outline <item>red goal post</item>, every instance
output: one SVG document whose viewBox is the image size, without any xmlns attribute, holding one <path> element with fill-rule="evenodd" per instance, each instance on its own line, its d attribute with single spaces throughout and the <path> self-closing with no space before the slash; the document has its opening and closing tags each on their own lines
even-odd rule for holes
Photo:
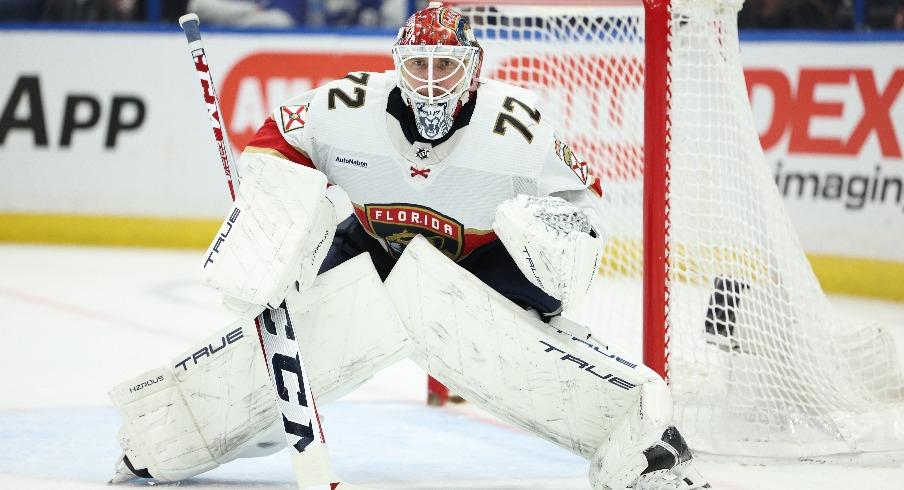
<svg viewBox="0 0 904 490">
<path fill-rule="evenodd" d="M 737 31 L 737 15 L 743 0 L 532 1 L 528 0 L 454 1 L 445 3 L 468 17 L 485 52 L 483 76 L 523 86 L 541 94 L 540 112 L 557 127 L 561 138 L 589 163 L 603 187 L 612 234 L 601 269 L 598 292 L 586 314 L 595 335 L 636 355 L 669 380 L 675 404 L 675 420 L 693 448 L 706 452 L 754 456 L 808 457 L 904 449 L 904 379 L 892 338 L 879 326 L 841 319 L 834 312 L 813 273 L 762 152 L 746 92 Z"/>
</svg>

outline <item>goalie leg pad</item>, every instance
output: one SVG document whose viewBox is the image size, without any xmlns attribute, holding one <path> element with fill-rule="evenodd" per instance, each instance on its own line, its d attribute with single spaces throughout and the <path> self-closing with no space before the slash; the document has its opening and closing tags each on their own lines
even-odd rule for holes
<svg viewBox="0 0 904 490">
<path fill-rule="evenodd" d="M 172 360 L 167 366 L 148 371 L 113 388 L 110 396 L 123 421 L 119 441 L 134 469 L 147 469 L 152 476 L 162 481 L 176 481 L 196 475 L 237 458 L 263 456 L 285 447 L 286 441 L 254 320 L 243 318 Z M 308 372 L 313 393 L 319 403 L 327 403 L 338 398 L 361 384 L 376 372 L 407 356 L 410 350 L 410 341 L 367 254 L 362 254 L 321 275 L 304 295 L 293 291 L 286 301 Z"/>
<path fill-rule="evenodd" d="M 234 457 L 233 451 L 246 449 L 249 439 L 273 425 L 278 416 L 253 323 L 242 319 L 172 361 L 169 365 L 142 374 L 115 387 L 109 394 L 124 423 L 118 434 L 118 439 L 133 467 L 147 469 L 151 475 L 162 481 L 176 481 L 210 470 Z M 279 450 L 277 438 L 271 446 Z"/>
<path fill-rule="evenodd" d="M 316 277 L 313 287 L 302 293 L 293 292 L 285 299 L 293 321 L 297 327 L 298 341 L 303 357 L 311 372 L 311 384 L 318 401 L 324 403 L 336 400 L 368 379 L 376 372 L 408 356 L 411 350 L 411 344 L 407 332 L 398 316 L 368 253 L 363 253 Z"/>
<path fill-rule="evenodd" d="M 207 251 L 195 277 L 198 282 L 218 290 L 234 300 L 230 305 L 241 305 L 239 311 L 245 317 L 254 317 L 266 307 L 277 308 L 300 277 L 303 289 L 313 281 L 335 232 L 336 220 L 332 204 L 324 197 L 327 181 L 325 175 L 316 170 L 269 155 L 254 153 L 247 157 L 245 173 L 233 207 Z"/>
<path fill-rule="evenodd" d="M 474 404 L 561 447 L 589 459 L 612 438 L 630 436 L 643 444 L 651 433 L 647 446 L 626 448 L 643 458 L 642 451 L 662 433 L 672 415 L 671 399 L 659 397 L 665 384 L 654 371 L 600 344 L 562 332 L 516 306 L 446 258 L 420 236 L 411 242 L 385 282 L 386 287 L 413 342 L 412 359 L 434 377 Z M 616 458 L 607 467 L 618 464 L 624 458 Z"/>
</svg>

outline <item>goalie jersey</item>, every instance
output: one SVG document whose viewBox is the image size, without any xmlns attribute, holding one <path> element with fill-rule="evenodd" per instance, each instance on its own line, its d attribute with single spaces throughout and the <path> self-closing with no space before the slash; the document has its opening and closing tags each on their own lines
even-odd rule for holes
<svg viewBox="0 0 904 490">
<path fill-rule="evenodd" d="M 519 194 L 561 197 L 584 209 L 596 231 L 602 226 L 601 188 L 588 167 L 556 134 L 537 108 L 538 96 L 530 91 L 496 81 L 482 80 L 475 96 L 461 107 L 450 132 L 438 141 L 424 140 L 416 130 L 409 110 L 396 86 L 396 72 L 382 73 L 354 73 L 297 97 L 274 111 L 246 148 L 244 154 L 259 152 L 273 154 L 299 164 L 310 166 L 326 174 L 329 184 L 340 186 L 348 195 L 359 223 L 396 259 L 415 235 L 422 235 L 452 260 L 460 260 L 476 249 L 497 239 L 492 227 L 496 205 Z"/>
</svg>

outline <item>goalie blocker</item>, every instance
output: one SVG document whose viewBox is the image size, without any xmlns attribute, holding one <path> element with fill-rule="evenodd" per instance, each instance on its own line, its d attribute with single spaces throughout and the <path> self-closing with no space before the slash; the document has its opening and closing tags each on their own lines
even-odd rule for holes
<svg viewBox="0 0 904 490">
<path fill-rule="evenodd" d="M 328 178 L 317 170 L 270 155 L 259 153 L 244 153 L 241 160 L 243 177 L 233 207 L 207 251 L 194 277 L 199 283 L 216 289 L 225 295 L 225 304 L 246 318 L 254 317 L 266 308 L 278 308 L 292 287 L 302 292 L 312 284 L 332 242 L 336 228 L 336 218 L 333 205 L 325 196 Z"/>
</svg>

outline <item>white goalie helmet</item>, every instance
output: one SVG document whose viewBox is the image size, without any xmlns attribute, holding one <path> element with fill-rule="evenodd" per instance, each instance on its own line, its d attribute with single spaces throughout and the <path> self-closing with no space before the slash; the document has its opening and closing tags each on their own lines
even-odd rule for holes
<svg viewBox="0 0 904 490">
<path fill-rule="evenodd" d="M 469 100 L 470 95 L 477 87 L 483 53 L 466 18 L 454 10 L 442 7 L 441 2 L 431 2 L 427 8 L 415 12 L 400 30 L 397 41 L 392 50 L 400 90 L 405 101 L 413 111 L 418 132 L 426 139 L 436 140 L 447 134 L 460 107 Z"/>
</svg>

